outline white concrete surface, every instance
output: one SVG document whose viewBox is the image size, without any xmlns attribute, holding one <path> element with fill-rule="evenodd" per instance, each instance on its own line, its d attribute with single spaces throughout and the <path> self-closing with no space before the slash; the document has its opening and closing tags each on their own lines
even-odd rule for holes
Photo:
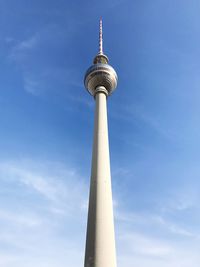
<svg viewBox="0 0 200 267">
<path fill-rule="evenodd" d="M 84 267 L 116 267 L 116 254 L 115 247 L 114 224 L 113 216 L 112 195 L 111 184 L 110 165 L 107 118 L 107 105 L 106 94 L 101 91 L 101 87 L 99 91 L 96 95 L 96 105 L 95 120 L 94 135 L 93 150 L 92 161 L 91 180 L 90 189 L 89 206 L 88 217 L 87 234 L 86 243 L 85 262 Z"/>
</svg>

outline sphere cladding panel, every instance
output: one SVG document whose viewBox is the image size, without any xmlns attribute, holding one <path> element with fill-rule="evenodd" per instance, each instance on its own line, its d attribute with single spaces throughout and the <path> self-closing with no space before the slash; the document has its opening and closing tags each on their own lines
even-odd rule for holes
<svg viewBox="0 0 200 267">
<path fill-rule="evenodd" d="M 117 75 L 115 71 L 110 65 L 106 64 L 94 64 L 88 69 L 85 75 L 85 79 L 84 81 L 86 89 L 88 90 L 90 94 L 94 96 L 95 92 L 95 89 L 99 86 L 104 86 L 108 92 L 108 96 L 109 95 L 113 92 L 117 85 Z"/>
</svg>

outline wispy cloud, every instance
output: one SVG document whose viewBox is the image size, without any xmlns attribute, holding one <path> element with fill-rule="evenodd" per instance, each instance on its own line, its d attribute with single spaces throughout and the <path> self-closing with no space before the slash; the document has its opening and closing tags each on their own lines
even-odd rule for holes
<svg viewBox="0 0 200 267">
<path fill-rule="evenodd" d="M 41 221 L 39 217 L 34 214 L 28 213 L 24 214 L 14 213 L 5 209 L 4 210 L 0 210 L 0 218 L 1 222 L 5 221 L 7 223 L 14 225 L 20 225 L 24 227 L 33 227 L 37 226 L 41 224 Z"/>
<path fill-rule="evenodd" d="M 53 166 L 50 166 L 50 163 L 46 162 L 44 167 L 39 164 L 38 167 L 36 163 L 26 162 L 26 161 L 20 164 L 15 162 L 4 162 L 0 164 L 0 180 L 3 179 L 9 181 L 9 180 L 22 185 L 28 189 L 40 195 L 46 199 L 50 201 L 51 209 L 58 212 L 64 209 L 65 213 L 68 211 L 72 211 L 75 207 L 81 206 L 81 202 L 85 202 L 86 194 L 86 189 L 85 185 L 77 173 L 72 169 L 68 169 L 59 164 L 57 167 L 56 163 L 52 163 Z M 56 173 L 53 175 L 51 171 L 49 171 L 47 167 L 56 169 Z M 36 164 L 36 168 L 34 167 Z M 69 203 L 69 205 L 66 204 Z"/>
<path fill-rule="evenodd" d="M 65 90 L 70 86 L 79 86 L 82 81 L 79 82 L 80 77 L 71 66 L 64 66 L 62 61 L 60 58 L 60 64 L 58 64 L 58 56 L 56 52 L 62 50 L 64 54 L 64 47 L 67 47 L 68 38 L 71 33 L 71 29 L 63 29 L 55 25 L 47 25 L 47 26 L 36 32 L 31 35 L 23 40 L 13 42 L 10 49 L 9 60 L 13 62 L 20 68 L 24 82 L 24 88 L 27 92 L 32 94 L 36 96 L 44 93 L 47 91 L 55 90 L 59 91 L 65 88 Z"/>
<path fill-rule="evenodd" d="M 73 100 L 75 98 L 73 95 L 73 91 L 68 90 L 70 89 L 80 87 L 80 83 L 74 81 L 80 79 L 74 70 L 70 68 L 64 68 L 53 66 L 44 66 L 38 70 L 26 71 L 23 72 L 24 88 L 26 92 L 36 96 L 46 93 L 53 92 L 57 91 L 55 92 L 62 94 L 64 92 L 68 92 L 68 94 L 64 94 L 68 98 Z M 77 101 L 79 101 L 78 98 Z"/>
<path fill-rule="evenodd" d="M 61 267 L 68 263 L 82 265 L 84 249 L 87 205 L 88 198 L 86 185 L 84 184 L 83 180 L 74 168 L 68 168 L 62 164 L 54 162 L 36 162 L 28 160 L 1 162 L 0 167 L 0 176 L 1 188 L 10 193 L 7 197 L 11 203 L 1 202 L 0 217 L 0 223 L 3 233 L 0 237 L 0 260 L 5 263 L 4 266 L 13 267 L 17 265 L 23 266 L 25 261 L 31 261 L 31 264 L 39 264 L 37 260 L 32 258 L 34 254 L 38 259 L 42 259 L 52 267 L 57 263 Z M 170 266 L 174 267 L 179 266 L 190 267 L 187 257 L 190 257 L 194 267 L 198 267 L 195 262 L 200 260 L 198 250 L 200 246 L 200 242 L 198 238 L 198 234 L 181 226 L 178 221 L 174 221 L 170 218 L 164 217 L 162 211 L 158 214 L 152 214 L 148 212 L 139 213 L 129 209 L 122 208 L 124 202 L 115 194 L 116 203 L 115 208 L 116 230 L 116 235 L 118 251 L 118 266 L 124 266 L 125 263 L 127 267 L 139 266 L 145 267 L 148 262 L 150 266 L 159 267 L 162 263 L 162 266 L 166 267 Z M 12 206 L 21 193 L 25 192 L 26 199 L 18 206 L 18 210 L 14 210 Z M 54 255 L 55 263 L 49 262 L 49 254 Z M 2 255 L 1 251 L 1 243 L 7 249 Z M 14 195 L 11 188 L 15 187 Z M 32 201 L 36 202 L 30 205 Z M 180 255 L 184 255 L 183 259 Z"/>
<path fill-rule="evenodd" d="M 111 116 L 116 118 L 116 119 L 128 121 L 130 123 L 135 123 L 137 126 L 138 122 L 139 122 L 141 126 L 143 125 L 150 128 L 151 129 L 166 139 L 172 140 L 176 137 L 176 133 L 171 129 L 165 127 L 164 123 L 160 119 L 158 115 L 152 115 L 149 113 L 151 112 L 146 110 L 143 106 L 139 105 L 135 102 L 134 105 L 120 106 L 122 107 L 118 106 L 118 107 L 121 111 L 116 114 L 111 112 Z"/>
<path fill-rule="evenodd" d="M 29 160 L 15 160 L 15 161 L 0 162 L 0 174 L 1 192 L 4 192 L 0 196 L 0 224 L 1 228 L 0 243 L 0 261 L 5 267 L 24 266 L 26 261 L 30 262 L 30 266 L 40 266 L 40 262 L 46 262 L 46 266 L 53 266 L 57 265 L 62 266 L 70 264 L 80 264 L 82 260 L 83 243 L 87 205 L 87 190 L 82 178 L 73 168 L 68 168 L 61 163 L 51 162 L 40 162 Z M 41 263 L 41 267 L 45 266 Z"/>
<path fill-rule="evenodd" d="M 38 34 L 36 34 L 32 36 L 31 37 L 16 44 L 12 47 L 11 52 L 9 56 L 10 59 L 16 61 L 17 61 L 23 58 L 24 54 L 30 52 L 30 50 L 34 49 L 39 43 L 39 41 L 40 39 Z"/>
<path fill-rule="evenodd" d="M 157 267 L 161 266 L 180 266 L 189 267 L 191 263 L 196 267 L 197 267 L 200 259 L 199 255 L 200 241 L 196 234 L 184 229 L 180 226 L 165 219 L 157 215 L 141 214 L 129 212 L 116 217 L 117 231 L 118 229 L 117 239 L 118 251 L 120 251 L 119 258 L 119 266 L 124 266 L 123 263 L 127 266 L 139 266 L 144 267 L 148 265 Z"/>
<path fill-rule="evenodd" d="M 172 249 L 169 244 L 160 239 L 153 238 L 147 235 L 132 231 L 123 234 L 118 237 L 120 241 L 127 244 L 127 246 L 128 250 L 135 254 L 145 256 L 158 258 L 163 257 L 165 258 L 171 253 Z"/>
<path fill-rule="evenodd" d="M 173 222 L 171 218 L 166 218 L 167 215 L 164 217 L 162 213 L 158 214 L 148 213 L 128 212 L 122 211 L 118 208 L 117 210 L 116 208 L 116 221 L 127 224 L 131 225 L 133 227 L 142 227 L 148 229 L 150 227 L 155 230 L 153 231 L 155 235 L 157 235 L 156 230 L 160 231 L 164 234 L 170 235 L 168 234 L 171 233 L 171 237 L 174 238 L 174 237 L 179 238 L 185 238 L 193 239 L 195 240 L 200 238 L 200 233 L 186 229 L 180 224 L 179 225 L 179 221 L 174 221 Z"/>
<path fill-rule="evenodd" d="M 153 266 L 157 267 L 162 266 L 166 266 L 164 267 L 170 266 L 174 267 L 179 266 L 189 267 L 190 265 L 197 267 L 200 259 L 198 251 L 200 247 L 191 243 L 181 243 L 174 241 L 170 241 L 162 239 L 156 239 L 148 236 L 148 235 L 132 233 L 129 232 L 127 236 L 122 237 L 122 247 L 125 246 L 127 251 L 127 247 L 131 248 L 128 252 L 124 252 L 124 256 L 119 258 L 120 265 L 122 266 L 122 263 L 126 262 L 128 267 L 131 266 L 139 266 L 143 267 L 148 266 L 152 267 Z"/>
</svg>

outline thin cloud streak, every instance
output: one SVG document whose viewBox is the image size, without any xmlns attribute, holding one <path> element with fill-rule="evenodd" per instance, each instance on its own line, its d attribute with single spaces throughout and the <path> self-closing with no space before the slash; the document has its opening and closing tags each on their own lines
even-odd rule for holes
<svg viewBox="0 0 200 267">
<path fill-rule="evenodd" d="M 8 181 L 22 185 L 26 188 L 31 190 L 35 194 L 41 195 L 45 199 L 49 201 L 49 205 L 52 206 L 52 210 L 62 213 L 62 211 L 69 212 L 69 213 L 74 212 L 75 207 L 81 206 L 81 203 L 85 203 L 86 195 L 86 186 L 77 173 L 72 169 L 67 169 L 60 165 L 52 164 L 51 168 L 57 168 L 57 172 L 54 177 L 50 170 L 45 169 L 48 167 L 43 168 L 40 163 L 37 167 L 37 163 L 22 161 L 21 163 L 13 162 L 6 162 L 0 163 L 0 179 Z M 49 166 L 50 168 L 51 163 L 46 162 L 43 166 Z M 70 201 L 70 205 L 66 204 Z"/>
<path fill-rule="evenodd" d="M 46 266 L 54 266 L 59 263 L 59 266 L 68 266 L 68 264 L 76 264 L 80 265 L 83 248 L 82 249 L 84 235 L 86 211 L 86 205 L 87 191 L 84 183 L 79 174 L 71 168 L 68 169 L 59 163 L 47 162 L 39 162 L 27 160 L 0 162 L 0 179 L 2 186 L 1 190 L 10 191 L 10 195 L 5 196 L 10 200 L 5 202 L 0 201 L 0 224 L 2 233 L 0 237 L 0 262 L 3 262 L 5 267 L 24 266 L 26 261 L 30 262 L 30 266 L 44 266 L 41 262 L 45 262 Z M 19 201 L 17 211 L 14 203 L 19 198 L 20 190 L 26 196 L 24 200 Z M 1 251 L 1 246 L 5 247 L 5 252 Z M 10 189 L 17 188 L 16 192 Z M 55 263 L 52 259 L 52 256 L 55 260 Z M 2 201 L 3 195 L 0 198 Z M 50 260 L 49 255 L 52 255 Z"/>
<path fill-rule="evenodd" d="M 60 90 L 64 88 L 67 89 L 68 87 L 80 85 L 82 81 L 79 82 L 79 77 L 73 67 L 65 66 L 67 67 L 57 67 L 57 58 L 55 58 L 56 50 L 64 50 L 64 44 L 67 50 L 68 37 L 73 34 L 70 28 L 68 30 L 62 29 L 56 25 L 47 25 L 46 27 L 20 42 L 13 41 L 11 46 L 10 53 L 8 56 L 8 60 L 20 67 L 24 83 L 24 90 L 32 95 L 37 96 L 46 92 L 51 91 Z M 40 64 L 35 65 L 35 58 L 38 54 L 40 57 Z M 46 47 L 51 47 L 52 51 L 47 58 L 46 51 Z"/>
</svg>

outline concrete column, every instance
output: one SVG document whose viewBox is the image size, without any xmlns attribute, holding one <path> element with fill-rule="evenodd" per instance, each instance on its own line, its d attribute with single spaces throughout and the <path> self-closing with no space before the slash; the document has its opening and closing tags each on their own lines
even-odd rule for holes
<svg viewBox="0 0 200 267">
<path fill-rule="evenodd" d="M 94 137 L 92 161 L 91 180 L 90 187 L 89 208 L 88 215 L 87 234 L 86 243 L 85 262 L 84 267 L 116 267 L 116 260 L 115 243 L 113 214 L 111 181 L 110 168 L 109 146 L 108 137 L 107 112 L 107 103 L 105 91 L 104 87 L 98 87 L 96 91 L 97 92 L 95 97 L 96 101 Z"/>
</svg>

